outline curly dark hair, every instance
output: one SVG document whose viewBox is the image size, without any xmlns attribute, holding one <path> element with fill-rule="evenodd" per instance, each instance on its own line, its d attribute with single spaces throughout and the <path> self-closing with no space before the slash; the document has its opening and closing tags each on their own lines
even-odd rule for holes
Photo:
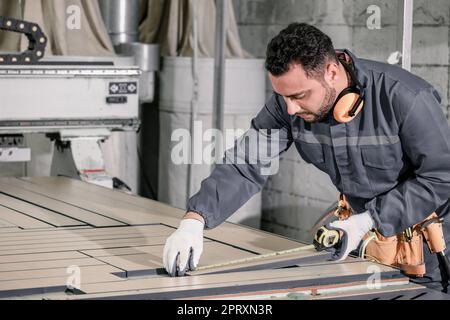
<svg viewBox="0 0 450 320">
<path fill-rule="evenodd" d="M 331 38 L 315 27 L 304 23 L 292 23 L 271 40 L 267 48 L 265 67 L 272 75 L 277 76 L 281 75 L 288 71 L 293 63 L 297 63 L 302 65 L 308 77 L 318 77 L 323 76 L 325 63 L 331 59 L 337 60 Z"/>
</svg>

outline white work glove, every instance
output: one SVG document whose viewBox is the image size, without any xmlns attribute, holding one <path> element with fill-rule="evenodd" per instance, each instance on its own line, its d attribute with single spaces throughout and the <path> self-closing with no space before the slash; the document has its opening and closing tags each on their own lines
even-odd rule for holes
<svg viewBox="0 0 450 320">
<path fill-rule="evenodd" d="M 179 227 L 166 241 L 163 253 L 163 264 L 170 277 L 179 276 L 184 276 L 187 270 L 195 270 L 197 266 L 203 250 L 203 235 L 204 225 L 201 221 L 194 219 L 183 219 L 180 224 Z"/>
<path fill-rule="evenodd" d="M 350 252 L 357 248 L 364 235 L 368 232 L 374 227 L 374 222 L 368 210 L 360 214 L 355 214 L 349 217 L 348 219 L 335 221 L 326 226 L 330 229 L 338 230 L 343 232 L 343 235 L 341 239 L 341 245 L 337 248 L 336 248 L 332 254 L 332 259 L 337 261 L 341 261 L 347 258 Z"/>
</svg>

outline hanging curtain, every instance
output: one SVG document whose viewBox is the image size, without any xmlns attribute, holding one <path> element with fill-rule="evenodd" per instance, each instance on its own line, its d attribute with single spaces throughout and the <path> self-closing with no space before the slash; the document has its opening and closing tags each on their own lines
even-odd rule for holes
<svg viewBox="0 0 450 320">
<path fill-rule="evenodd" d="M 6 52 L 10 52 L 18 51 L 20 46 L 20 42 L 21 38 L 19 34 L 11 32 L 0 31 L 0 51 Z M 4 0 L 0 0 L 0 16 L 5 16 L 13 18 L 21 19 L 22 15 L 22 9 L 21 11 L 20 1 Z"/>
<path fill-rule="evenodd" d="M 140 25 L 140 41 L 146 43 L 159 43 L 161 47 L 161 54 L 167 56 L 192 56 L 193 52 L 192 15 L 192 1 L 197 1 L 198 11 L 198 21 L 199 57 L 214 57 L 215 43 L 216 9 L 215 1 L 209 0 L 146 0 L 147 4 L 146 15 Z M 226 58 L 247 58 L 252 57 L 242 48 L 239 36 L 232 3 L 229 1 L 227 28 L 226 53 Z"/>
<path fill-rule="evenodd" d="M 46 55 L 69 55 L 92 56 L 105 56 L 114 55 L 114 50 L 103 21 L 97 0 L 25 0 L 21 1 L 17 0 L 0 0 L 0 15 L 12 17 L 38 23 L 49 39 Z M 20 37 L 10 32 L 5 32 L 0 39 L 0 51 L 22 51 L 26 49 L 28 43 L 25 37 Z M 67 21 L 71 19 L 80 19 L 80 28 L 73 29 L 68 28 Z M 71 6 L 80 12 L 79 17 L 73 16 L 78 14 L 67 9 Z"/>
</svg>

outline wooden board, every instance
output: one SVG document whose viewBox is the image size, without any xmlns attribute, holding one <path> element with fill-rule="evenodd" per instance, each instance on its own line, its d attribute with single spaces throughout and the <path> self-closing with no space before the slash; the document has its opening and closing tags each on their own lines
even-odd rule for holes
<svg viewBox="0 0 450 320">
<path fill-rule="evenodd" d="M 61 259 L 73 259 L 84 258 L 88 256 L 77 251 L 66 251 L 62 252 L 37 253 L 20 254 L 14 255 L 0 256 L 0 266 L 4 264 L 13 263 L 30 262 L 34 262 L 49 261 Z"/>
<path fill-rule="evenodd" d="M 98 229 L 94 228 L 88 229 L 76 229 L 56 230 L 50 234 L 46 231 L 36 232 L 33 234 L 25 234 L 21 233 L 17 234 L 6 234 L 0 237 L 0 246 L 17 245 L 31 243 L 35 244 L 40 243 L 49 243 L 56 242 L 60 243 L 65 242 L 71 242 L 88 240 L 94 240 L 124 238 L 139 235 L 147 237 L 162 236 L 168 236 L 176 229 L 160 225 L 150 225 L 148 226 L 139 226 L 115 228 L 104 228 Z"/>
<path fill-rule="evenodd" d="M 325 281 L 327 283 L 335 283 L 351 281 L 362 281 L 367 280 L 370 273 L 370 261 L 358 264 L 336 264 L 331 266 L 327 265 L 271 270 L 240 272 L 224 274 L 204 275 L 192 277 L 170 278 L 161 276 L 149 278 L 128 279 L 128 281 L 87 285 L 82 289 L 86 293 L 96 293 L 115 292 L 135 290 L 146 290 L 153 289 L 155 293 L 172 293 L 165 295 L 156 295 L 152 298 L 162 298 L 166 297 L 177 298 L 182 290 L 185 297 L 202 295 L 214 288 L 228 288 L 228 291 L 239 291 L 238 286 L 243 290 L 245 286 L 256 286 L 248 289 L 251 291 L 275 288 L 281 284 L 295 287 L 319 285 Z M 381 267 L 379 271 L 387 273 L 389 280 L 393 269 L 386 267 Z"/>
<path fill-rule="evenodd" d="M 123 277 L 157 274 L 162 267 L 163 263 L 162 255 L 164 246 L 160 245 L 158 246 L 154 246 L 146 247 L 144 253 L 140 253 L 120 255 L 116 254 L 107 256 L 96 256 L 97 259 L 106 263 L 124 270 L 126 273 L 119 275 Z M 250 257 L 256 255 L 224 244 L 213 242 L 204 242 L 204 251 L 202 255 L 201 263 L 199 265 L 222 263 L 228 261 L 229 257 L 237 258 L 237 259 Z M 90 251 L 82 251 L 88 254 Z"/>
<path fill-rule="evenodd" d="M 56 231 L 62 230 L 66 230 L 68 228 L 63 227 L 57 228 L 49 226 L 41 228 L 25 229 L 19 227 L 3 228 L 0 233 L 0 241 L 2 236 L 13 235 L 26 234 L 30 234 L 34 232 Z M 81 227 L 69 227 L 68 229 L 72 230 L 81 229 L 88 229 L 92 227 L 87 226 L 83 226 Z"/>
<path fill-rule="evenodd" d="M 17 187 L 43 195 L 83 209 L 89 211 L 129 224 L 144 224 L 151 223 L 156 220 L 149 211 L 133 205 L 125 203 L 117 199 L 103 197 L 99 194 L 74 188 L 67 184 L 61 184 L 50 181 L 44 187 L 21 180 L 10 178 L 7 183 Z"/>
<path fill-rule="evenodd" d="M 92 249 L 105 249 L 149 245 L 163 245 L 168 236 L 175 229 L 160 225 L 151 225 L 149 226 L 122 227 L 64 230 L 60 230 L 56 229 L 54 233 L 50 235 L 48 231 L 36 232 L 30 235 L 29 233 L 25 235 L 20 233 L 12 238 L 10 233 L 0 238 L 0 264 L 2 261 L 2 256 L 37 253 L 53 252 L 76 251 Z"/>
<path fill-rule="evenodd" d="M 41 271 L 32 272 L 28 274 L 21 273 L 11 276 L 15 278 L 19 276 L 19 279 L 9 279 L 4 281 L 0 281 L 0 299 L 3 298 L 33 294 L 40 291 L 45 296 L 45 292 L 55 292 L 64 293 L 67 286 L 67 282 L 70 275 L 67 269 L 68 268 L 47 269 L 45 272 Z M 112 283 L 115 281 L 122 281 L 124 280 L 112 274 L 121 270 L 107 265 L 101 265 L 99 266 L 92 266 L 80 267 L 81 281 L 81 289 L 83 288 L 83 284 L 103 283 L 104 282 Z"/>
<path fill-rule="evenodd" d="M 14 278 L 10 274 L 14 272 L 18 273 L 24 271 L 30 271 L 34 276 L 40 277 L 38 273 L 32 273 L 33 271 L 42 270 L 44 269 L 67 268 L 74 265 L 79 266 L 89 266 L 104 265 L 107 264 L 97 259 L 86 257 L 81 258 L 71 259 L 62 258 L 55 260 L 34 261 L 30 262 L 25 262 L 3 263 L 0 264 L 0 281 L 5 280 L 10 280 Z"/>
<path fill-rule="evenodd" d="M 46 252 L 58 252 L 78 250 L 97 249 L 102 249 L 124 247 L 140 246 L 149 244 L 149 239 L 141 236 L 132 237 L 119 239 L 113 239 L 93 241 L 88 240 L 71 243 L 55 243 L 48 245 L 32 245 L 34 244 L 23 245 L 19 247 L 15 246 L 0 249 L 0 256 L 22 254 Z M 168 237 L 164 236 L 158 236 L 150 240 L 156 245 L 163 245 Z"/>
<path fill-rule="evenodd" d="M 262 259 L 245 262 L 234 265 L 230 265 L 220 266 L 202 270 L 188 272 L 188 274 L 192 276 L 216 273 L 223 273 L 258 270 L 265 269 L 281 268 L 298 265 L 306 265 L 319 264 L 324 261 L 327 265 L 331 265 L 335 262 L 329 261 L 329 253 L 317 252 L 313 249 L 304 251 L 277 256 L 269 257 Z"/>
<path fill-rule="evenodd" d="M 413 290 L 409 289 L 403 290 L 405 289 L 397 288 L 391 291 L 371 292 L 370 291 L 356 295 L 344 296 L 336 296 L 328 299 L 343 300 L 405 300 L 415 300 L 413 301 L 422 300 L 450 300 L 450 295 L 437 290 L 430 289 L 422 287 Z"/>
<path fill-rule="evenodd" d="M 324 300 L 337 299 L 341 300 L 354 299 L 360 299 L 361 296 L 369 295 L 373 295 L 379 298 L 385 296 L 386 294 L 390 294 L 394 293 L 398 296 L 399 295 L 406 294 L 406 292 L 413 292 L 424 289 L 422 286 L 412 283 L 405 285 L 393 285 L 380 288 L 366 288 L 361 288 L 360 290 L 356 290 L 348 292 L 326 292 L 320 292 L 320 295 L 315 297 L 311 297 L 311 299 L 316 300 Z M 290 298 L 296 298 L 296 295 L 291 295 Z"/>
<path fill-rule="evenodd" d="M 53 227 L 49 224 L 34 218 L 28 216 L 16 211 L 3 206 L 0 203 L 0 219 L 18 227 L 27 229 L 40 228 L 44 228 Z"/>
<path fill-rule="evenodd" d="M 29 178 L 25 177 L 19 179 L 21 180 L 46 187 L 50 183 L 58 185 L 64 188 L 68 186 L 79 189 L 99 195 L 107 199 L 119 200 L 129 205 L 138 206 L 145 209 L 151 209 L 152 212 L 160 216 L 168 216 L 173 218 L 180 219 L 186 211 L 175 207 L 173 207 L 167 204 L 149 199 L 133 195 L 91 184 L 88 184 L 81 181 L 64 177 L 37 177 Z"/>
<path fill-rule="evenodd" d="M 0 182 L 0 192 L 12 196 L 23 199 L 29 203 L 51 210 L 58 213 L 64 214 L 92 226 L 100 227 L 124 225 L 124 223 L 78 207 L 67 204 L 49 197 L 44 196 L 38 193 L 27 190 L 23 188 L 16 187 L 11 183 Z M 15 181 L 15 179 L 9 179 L 8 182 Z"/>
<path fill-rule="evenodd" d="M 373 263 L 351 258 L 343 262 L 327 262 L 328 253 L 319 253 L 310 249 L 300 253 L 216 269 L 206 272 L 190 272 L 188 276 L 180 278 L 171 278 L 163 271 L 162 256 L 165 242 L 170 234 L 177 228 L 184 211 L 154 201 L 65 178 L 1 178 L 0 183 L 0 298 L 9 299 L 20 297 L 41 299 L 51 297 L 61 299 L 106 298 L 132 298 L 165 299 L 213 297 L 228 295 L 250 295 L 260 291 L 281 292 L 288 289 L 311 290 L 319 288 L 340 288 L 360 285 L 370 276 Z M 296 241 L 250 228 L 229 223 L 224 223 L 215 229 L 205 231 L 204 250 L 199 266 L 215 264 L 277 251 L 301 247 L 306 245 Z M 69 269 L 72 265 L 81 269 L 81 291 L 76 295 L 68 296 L 65 292 Z M 380 270 L 383 284 L 407 282 L 399 271 L 386 266 L 376 265 Z"/>
<path fill-rule="evenodd" d="M 36 219 L 40 221 L 44 221 L 49 224 L 56 227 L 69 226 L 80 226 L 86 224 L 82 222 L 61 214 L 33 205 L 21 200 L 19 200 L 10 196 L 0 193 L 0 204 L 5 207 L 19 212 L 23 214 Z"/>
<path fill-rule="evenodd" d="M 271 283 L 265 284 L 261 282 L 255 281 L 247 283 L 241 282 L 235 283 L 231 280 L 229 284 L 235 286 L 235 293 L 227 293 L 233 291 L 231 287 L 221 284 L 208 285 L 207 289 L 197 288 L 191 285 L 187 285 L 183 287 L 177 287 L 177 291 L 170 289 L 155 289 L 123 290 L 113 293 L 107 292 L 86 294 L 69 297 L 58 294 L 53 295 L 50 299 L 114 299 L 135 300 L 142 299 L 146 300 L 151 299 L 175 299 L 188 300 L 229 299 L 236 300 L 243 299 L 247 300 L 276 299 L 292 299 L 291 296 L 294 296 L 296 300 L 313 300 L 319 297 L 315 295 L 319 292 L 329 291 L 337 293 L 330 299 L 338 299 L 342 297 L 348 297 L 350 292 L 354 292 L 355 300 L 359 297 L 358 289 L 366 286 L 366 290 L 360 290 L 363 294 L 369 292 L 373 289 L 367 288 L 366 281 L 359 281 L 355 278 L 351 281 L 346 281 L 345 283 L 333 282 L 328 285 L 324 284 L 308 286 L 302 286 L 301 283 L 307 283 L 303 280 L 294 280 L 280 283 L 278 289 L 276 283 L 273 287 Z M 405 277 L 391 279 L 385 278 L 381 280 L 381 291 L 393 292 L 410 289 L 409 279 Z M 342 281 L 344 277 L 336 279 Z M 388 290 L 391 286 L 394 290 Z M 419 286 L 422 290 L 426 288 Z M 414 287 L 412 290 L 418 289 Z"/>
<path fill-rule="evenodd" d="M 17 228 L 17 226 L 11 223 L 4 220 L 0 219 L 0 228 Z"/>
<path fill-rule="evenodd" d="M 9 182 L 14 185 L 21 186 L 28 189 L 39 190 L 47 195 L 54 194 L 59 190 L 64 190 L 64 192 L 59 191 L 57 199 L 80 206 L 101 206 L 103 212 L 114 215 L 118 218 L 132 225 L 143 223 L 162 223 L 174 227 L 178 227 L 180 219 L 184 211 L 150 200 L 114 191 L 101 187 L 84 183 L 79 181 L 65 178 L 58 178 L 54 177 L 46 178 L 31 178 L 13 179 Z M 227 222 L 214 229 L 205 231 L 205 237 L 210 239 L 237 246 L 243 249 L 258 253 L 264 253 L 302 246 L 304 244 L 279 236 Z M 119 212 L 115 211 L 108 211 L 112 208 L 125 208 Z M 144 214 L 136 217 L 128 213 Z"/>
</svg>

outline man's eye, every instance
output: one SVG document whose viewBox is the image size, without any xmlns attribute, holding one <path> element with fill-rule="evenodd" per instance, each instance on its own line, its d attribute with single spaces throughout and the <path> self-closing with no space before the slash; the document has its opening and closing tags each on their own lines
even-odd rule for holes
<svg viewBox="0 0 450 320">
<path fill-rule="evenodd" d="M 296 96 L 295 95 L 294 99 L 299 100 L 299 99 L 303 99 L 305 96 L 305 94 L 300 95 Z"/>
</svg>

